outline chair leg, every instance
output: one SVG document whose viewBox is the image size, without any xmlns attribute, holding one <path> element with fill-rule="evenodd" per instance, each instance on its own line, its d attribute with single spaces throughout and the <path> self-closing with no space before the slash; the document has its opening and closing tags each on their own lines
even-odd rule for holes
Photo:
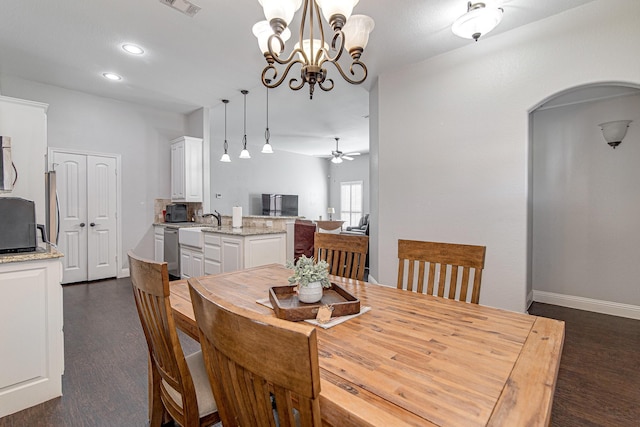
<svg viewBox="0 0 640 427">
<path fill-rule="evenodd" d="M 164 424 L 165 412 L 161 399 L 160 392 L 160 377 L 153 364 L 149 355 L 148 362 L 148 387 L 149 409 L 149 427 L 160 427 Z"/>
</svg>

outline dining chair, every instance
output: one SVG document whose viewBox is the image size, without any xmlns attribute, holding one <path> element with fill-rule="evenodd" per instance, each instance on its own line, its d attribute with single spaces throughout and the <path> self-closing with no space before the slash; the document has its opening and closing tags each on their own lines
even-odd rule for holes
<svg viewBox="0 0 640 427">
<path fill-rule="evenodd" d="M 359 280 L 364 280 L 369 238 L 368 236 L 362 236 L 322 233 L 316 232 L 314 238 L 314 257 L 316 261 L 325 260 L 329 265 L 329 272 L 333 275 Z"/>
<path fill-rule="evenodd" d="M 448 298 L 477 304 L 479 301 L 482 273 L 484 267 L 486 247 L 469 245 L 398 239 L 398 256 L 399 260 L 397 288 L 444 297 L 448 287 Z M 428 272 L 426 290 L 425 286 L 426 264 L 428 264 Z M 467 301 L 470 283 L 472 284 L 470 301 Z M 405 267 L 408 263 L 408 270 L 405 275 Z M 417 286 L 414 286 L 414 281 L 417 277 Z M 463 275 L 458 275 L 461 270 Z"/>
<path fill-rule="evenodd" d="M 286 321 L 273 316 L 260 314 L 231 304 L 208 292 L 196 278 L 188 279 L 190 293 L 206 367 L 216 399 L 219 403 L 220 418 L 224 427 L 250 426 L 315 427 L 321 425 L 319 398 L 320 380 L 316 331 L 310 324 Z"/>
<path fill-rule="evenodd" d="M 169 297 L 170 293 L 167 262 L 159 263 L 143 259 L 128 251 L 130 273 L 136 306 L 147 343 L 149 359 L 149 425 L 153 427 L 161 426 L 167 414 L 183 427 L 208 426 L 212 425 L 220 420 L 217 410 L 217 406 L 209 383 L 201 350 L 185 357 L 180 344 L 172 314 Z"/>
</svg>

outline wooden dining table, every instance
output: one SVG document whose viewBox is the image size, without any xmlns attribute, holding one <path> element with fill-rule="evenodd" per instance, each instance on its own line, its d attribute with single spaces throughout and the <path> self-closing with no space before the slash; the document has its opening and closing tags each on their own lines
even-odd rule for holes
<svg viewBox="0 0 640 427">
<path fill-rule="evenodd" d="M 385 286 L 331 276 L 331 281 L 338 284 L 359 299 L 362 307 L 372 307 L 369 311 L 326 330 L 316 325 L 321 379 L 320 405 L 324 425 L 349 426 L 548 426 L 564 338 L 564 322 L 426 295 Z M 267 297 L 269 287 L 286 285 L 291 271 L 280 265 L 273 264 L 229 273 L 200 277 L 199 281 L 207 290 L 237 305 L 260 313 L 275 315 L 272 309 L 256 302 Z M 195 339 L 199 339 L 186 280 L 171 282 L 171 305 L 177 326 Z"/>
</svg>

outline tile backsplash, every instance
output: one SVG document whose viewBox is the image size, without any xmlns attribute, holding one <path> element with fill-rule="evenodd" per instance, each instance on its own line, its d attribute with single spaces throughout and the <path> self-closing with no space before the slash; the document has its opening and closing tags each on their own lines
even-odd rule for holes
<svg viewBox="0 0 640 427">
<path fill-rule="evenodd" d="M 164 222 L 163 210 L 165 210 L 167 205 L 173 202 L 169 199 L 154 199 L 154 223 L 159 223 Z M 202 209 L 202 203 L 199 202 L 195 203 L 183 203 L 187 205 L 187 217 L 191 222 L 191 219 L 196 217 L 197 211 Z"/>
</svg>

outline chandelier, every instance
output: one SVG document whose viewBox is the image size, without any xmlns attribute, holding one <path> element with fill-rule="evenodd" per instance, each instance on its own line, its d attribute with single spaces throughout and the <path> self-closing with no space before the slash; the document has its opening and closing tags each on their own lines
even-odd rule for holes
<svg viewBox="0 0 640 427">
<path fill-rule="evenodd" d="M 258 0 L 263 7 L 267 21 L 261 21 L 254 25 L 253 30 L 267 63 L 261 75 L 262 84 L 268 88 L 276 88 L 283 82 L 294 65 L 300 64 L 300 77 L 294 77 L 289 80 L 289 87 L 293 90 L 300 90 L 305 84 L 309 85 L 310 100 L 312 99 L 316 83 L 324 91 L 331 91 L 334 86 L 333 79 L 328 78 L 324 64 L 328 62 L 333 64 L 343 79 L 352 84 L 361 84 L 367 78 L 367 66 L 359 60 L 368 42 L 369 34 L 374 28 L 374 19 L 364 15 L 352 15 L 352 10 L 359 0 Z M 283 55 L 285 43 L 290 36 L 289 25 L 296 11 L 300 9 L 304 2 L 298 40 L 289 56 Z M 333 31 L 329 46 L 325 39 L 323 23 L 320 17 L 320 9 Z M 346 49 L 352 60 L 347 73 L 338 61 Z M 277 66 L 283 66 L 284 70 L 280 76 Z"/>
</svg>

